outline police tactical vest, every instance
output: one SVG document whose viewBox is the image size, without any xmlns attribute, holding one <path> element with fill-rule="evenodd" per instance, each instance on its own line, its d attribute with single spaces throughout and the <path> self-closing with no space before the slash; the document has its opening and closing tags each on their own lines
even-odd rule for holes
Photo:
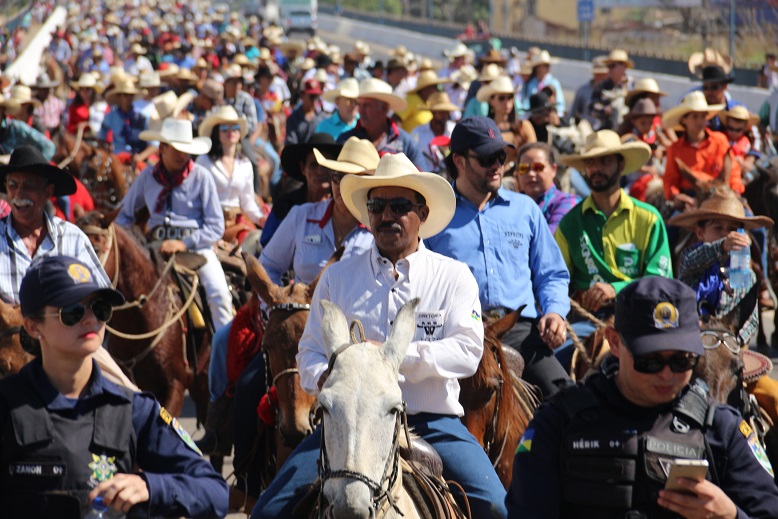
<svg viewBox="0 0 778 519">
<path fill-rule="evenodd" d="M 569 424 L 563 435 L 560 470 L 563 496 L 562 517 L 609 519 L 653 519 L 678 517 L 673 513 L 656 505 L 659 490 L 664 488 L 672 459 L 708 459 L 714 471 L 703 432 L 712 424 L 716 404 L 709 404 L 704 382 L 691 387 L 676 403 L 668 413 L 643 417 L 632 415 L 603 404 L 588 387 L 574 387 L 552 400 L 552 404 L 562 410 Z"/>
<path fill-rule="evenodd" d="M 88 494 L 99 482 L 117 473 L 132 473 L 134 466 L 136 436 L 132 423 L 132 393 L 127 389 L 128 402 L 108 392 L 78 402 L 76 409 L 65 412 L 50 413 L 29 379 L 22 376 L 15 376 L 0 382 L 0 398 L 4 399 L 9 409 L 9 419 L 3 432 L 0 456 L 0 500 L 5 511 L 16 510 L 23 511 L 26 517 L 66 517 L 63 510 L 72 505 L 83 515 L 89 510 Z"/>
</svg>

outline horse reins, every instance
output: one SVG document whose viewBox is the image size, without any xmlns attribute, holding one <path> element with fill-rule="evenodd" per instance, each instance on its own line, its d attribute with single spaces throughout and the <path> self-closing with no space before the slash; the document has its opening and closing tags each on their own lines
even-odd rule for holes
<svg viewBox="0 0 778 519">
<path fill-rule="evenodd" d="M 60 168 L 62 169 L 69 165 L 75 158 L 81 145 L 86 125 L 79 125 L 76 136 L 76 140 L 73 148 L 68 156 L 56 166 Z"/>
</svg>

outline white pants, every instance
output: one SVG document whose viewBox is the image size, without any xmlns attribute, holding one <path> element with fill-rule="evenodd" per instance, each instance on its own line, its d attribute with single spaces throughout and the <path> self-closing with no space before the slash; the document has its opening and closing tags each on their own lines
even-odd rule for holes
<svg viewBox="0 0 778 519">
<path fill-rule="evenodd" d="M 215 253 L 211 248 L 194 250 L 194 252 L 203 256 L 207 260 L 206 264 L 197 271 L 200 282 L 203 286 L 205 291 L 207 300 L 212 317 L 215 331 L 221 328 L 232 321 L 233 317 L 232 308 L 232 300 L 222 267 Z"/>
</svg>

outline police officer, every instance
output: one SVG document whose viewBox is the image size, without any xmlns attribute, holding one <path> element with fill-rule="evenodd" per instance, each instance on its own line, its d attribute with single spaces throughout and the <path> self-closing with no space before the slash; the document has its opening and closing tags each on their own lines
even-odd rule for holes
<svg viewBox="0 0 778 519">
<path fill-rule="evenodd" d="M 0 380 L 0 498 L 3 517 L 82 517 L 96 497 L 101 496 L 105 504 L 132 517 L 154 515 L 198 517 L 224 516 L 227 511 L 228 497 L 226 483 L 200 455 L 187 433 L 150 395 L 132 392 L 107 381 L 91 355 L 100 347 L 113 307 L 124 302 L 123 295 L 110 288 L 101 288 L 88 266 L 74 258 L 66 256 L 47 256 L 32 264 L 22 280 L 20 292 L 26 348 L 39 355 L 16 375 Z"/>
<path fill-rule="evenodd" d="M 704 382 L 691 380 L 692 370 L 703 353 L 694 292 L 678 280 L 647 276 L 628 285 L 616 296 L 615 327 L 605 331 L 614 356 L 582 384 L 568 388 L 539 409 L 521 440 L 516 454 L 512 483 L 505 501 L 511 518 L 674 518 L 717 518 L 774 517 L 778 508 L 778 488 L 773 481 L 772 468 L 750 427 L 732 407 L 711 403 Z M 705 459 L 710 463 L 705 481 L 677 478 L 678 483 L 688 494 L 664 490 L 670 466 L 675 458 Z"/>
</svg>

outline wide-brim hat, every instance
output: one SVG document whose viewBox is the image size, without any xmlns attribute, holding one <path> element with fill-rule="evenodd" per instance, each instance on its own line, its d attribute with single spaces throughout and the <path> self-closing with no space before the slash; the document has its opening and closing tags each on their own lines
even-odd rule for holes
<svg viewBox="0 0 778 519">
<path fill-rule="evenodd" d="M 29 86 L 33 89 L 49 89 L 58 87 L 60 85 L 60 81 L 51 81 L 49 76 L 45 72 L 37 77 L 35 84 Z"/>
<path fill-rule="evenodd" d="M 648 116 L 653 116 L 660 115 L 661 111 L 657 107 L 655 103 L 650 98 L 643 98 L 636 102 L 628 114 L 624 116 L 624 120 L 630 120 L 637 117 Z"/>
<path fill-rule="evenodd" d="M 483 67 L 477 79 L 481 82 L 489 82 L 494 80 L 504 74 L 500 66 L 495 63 L 489 63 Z"/>
<path fill-rule="evenodd" d="M 707 119 L 711 119 L 719 112 L 725 108 L 725 104 L 708 105 L 707 101 L 702 91 L 697 90 L 691 92 L 685 96 L 680 104 L 666 111 L 662 118 L 662 127 L 668 129 L 676 129 L 680 130 L 684 128 L 679 124 L 682 117 L 689 113 L 696 112 L 703 112 L 707 114 Z"/>
<path fill-rule="evenodd" d="M 105 100 L 110 104 L 118 104 L 118 95 L 126 94 L 136 96 L 144 95 L 148 92 L 144 89 L 139 89 L 135 86 L 134 81 L 125 79 L 115 84 L 112 89 L 105 93 Z"/>
<path fill-rule="evenodd" d="M 737 105 L 731 109 L 723 111 L 718 114 L 719 118 L 724 122 L 724 119 L 734 119 L 744 121 L 747 123 L 747 128 L 759 124 L 760 120 L 759 116 L 750 112 L 744 105 Z"/>
<path fill-rule="evenodd" d="M 370 55 L 370 46 L 362 40 L 355 40 L 353 51 L 359 54 L 366 56 Z"/>
<path fill-rule="evenodd" d="M 628 57 L 628 53 L 622 49 L 613 49 L 603 61 L 606 65 L 614 63 L 624 63 L 628 69 L 634 68 L 634 62 Z"/>
<path fill-rule="evenodd" d="M 304 43 L 299 41 L 285 41 L 278 47 L 283 55 L 288 58 L 292 55 L 300 56 L 305 52 L 306 48 Z"/>
<path fill-rule="evenodd" d="M 551 65 L 559 62 L 558 58 L 553 58 L 547 50 L 541 50 L 538 54 L 533 57 L 529 63 L 532 69 L 533 68 L 539 65 Z"/>
<path fill-rule="evenodd" d="M 173 90 L 169 90 L 151 99 L 154 105 L 159 119 L 163 120 L 169 117 L 177 118 L 189 105 L 195 97 L 191 92 L 187 92 L 178 97 Z"/>
<path fill-rule="evenodd" d="M 212 144 L 211 139 L 207 137 L 193 137 L 192 132 L 192 125 L 190 121 L 183 119 L 179 119 L 168 117 L 162 121 L 161 129 L 159 131 L 153 130 L 147 130 L 140 133 L 140 139 L 147 142 L 158 141 L 169 145 L 179 151 L 193 155 L 203 155 L 210 151 Z"/>
<path fill-rule="evenodd" d="M 418 75 L 416 86 L 408 91 L 408 93 L 415 93 L 427 87 L 450 83 L 454 82 L 449 78 L 440 78 L 434 70 L 426 70 Z"/>
<path fill-rule="evenodd" d="M 492 48 L 484 55 L 479 58 L 480 63 L 485 64 L 490 64 L 490 63 L 503 65 L 507 63 L 507 59 L 499 50 Z"/>
<path fill-rule="evenodd" d="M 608 72 L 608 68 L 605 62 L 608 56 L 597 56 L 591 60 L 592 74 L 605 74 Z"/>
<path fill-rule="evenodd" d="M 352 136 L 344 143 L 340 152 L 335 160 L 326 158 L 318 149 L 314 148 L 313 152 L 316 158 L 318 164 L 335 171 L 348 174 L 360 174 L 373 175 L 381 158 L 372 142 L 366 139 L 362 139 Z"/>
<path fill-rule="evenodd" d="M 459 42 L 451 49 L 443 51 L 444 56 L 450 59 L 458 58 L 467 56 L 471 50 L 463 43 Z"/>
<path fill-rule="evenodd" d="M 238 124 L 240 127 L 240 133 L 241 139 L 245 138 L 248 132 L 248 124 L 245 116 L 239 116 L 234 108 L 230 105 L 224 105 L 208 115 L 202 122 L 198 130 L 199 137 L 210 137 L 215 126 L 222 124 Z"/>
<path fill-rule="evenodd" d="M 50 184 L 54 185 L 54 196 L 62 196 L 74 194 L 76 190 L 76 183 L 73 177 L 63 170 L 50 164 L 37 148 L 25 145 L 17 147 L 12 153 L 7 165 L 0 166 L 0 192 L 6 193 L 5 179 L 9 173 L 29 173 L 43 178 Z"/>
<path fill-rule="evenodd" d="M 634 97 L 641 94 L 655 94 L 661 96 L 666 96 L 667 94 L 661 90 L 657 82 L 654 78 L 642 78 L 636 82 L 632 90 L 629 90 L 625 98 L 625 103 L 628 107 Z"/>
<path fill-rule="evenodd" d="M 618 134 L 611 130 L 601 130 L 587 136 L 583 150 L 580 154 L 572 155 L 564 155 L 560 157 L 560 162 L 581 171 L 585 171 L 585 163 L 587 159 L 619 154 L 624 158 L 624 167 L 622 175 L 634 172 L 644 166 L 651 155 L 651 149 L 649 145 L 643 142 L 634 142 L 622 143 Z"/>
<path fill-rule="evenodd" d="M 158 72 L 161 78 L 163 79 L 175 76 L 177 76 L 179 72 L 179 67 L 174 63 L 169 63 L 167 62 L 160 65 Z"/>
<path fill-rule="evenodd" d="M 763 376 L 771 373 L 773 366 L 772 360 L 768 357 L 764 355 L 754 351 L 746 349 L 742 349 L 742 358 L 744 366 L 743 371 L 743 381 L 748 384 L 756 381 Z"/>
<path fill-rule="evenodd" d="M 732 83 L 735 79 L 733 75 L 727 72 L 719 65 L 707 65 L 702 68 L 701 80 L 703 84 L 708 83 Z"/>
<path fill-rule="evenodd" d="M 146 55 L 147 51 L 143 46 L 138 43 L 133 43 L 128 51 L 132 54 Z"/>
<path fill-rule="evenodd" d="M 394 94 L 390 85 L 384 81 L 374 78 L 369 78 L 361 81 L 359 87 L 360 91 L 359 98 L 375 99 L 387 103 L 390 109 L 396 112 L 400 112 L 406 109 L 407 105 L 406 101 L 401 97 Z"/>
<path fill-rule="evenodd" d="M 24 104 L 31 104 L 38 108 L 42 105 L 37 98 L 33 97 L 30 87 L 21 84 L 17 84 L 12 87 L 10 91 L 10 96 L 6 99 L 0 99 L 0 106 L 5 106 L 8 112 L 11 114 L 18 112 Z"/>
<path fill-rule="evenodd" d="M 76 91 L 82 88 L 89 88 L 94 90 L 98 93 L 102 93 L 104 88 L 102 84 L 98 81 L 94 74 L 90 73 L 82 73 L 77 82 L 71 82 L 71 87 Z"/>
<path fill-rule="evenodd" d="M 232 64 L 236 64 L 243 68 L 248 68 L 254 70 L 258 68 L 257 64 L 249 59 L 246 55 L 242 54 L 238 54 L 233 57 Z"/>
<path fill-rule="evenodd" d="M 426 238 L 433 236 L 444 230 L 453 217 L 456 205 L 454 192 L 451 184 L 442 177 L 433 173 L 419 172 L 415 165 L 402 153 L 385 155 L 380 159 L 375 174 L 371 176 L 354 175 L 345 177 L 341 182 L 341 196 L 348 209 L 359 222 L 370 228 L 369 214 L 366 206 L 370 190 L 380 187 L 398 187 L 410 189 L 419 193 L 424 197 L 429 208 L 429 216 L 419 227 L 419 237 Z"/>
<path fill-rule="evenodd" d="M 333 104 L 338 97 L 342 97 L 355 100 L 358 99 L 360 93 L 358 80 L 354 78 L 345 78 L 338 84 L 336 88 L 325 92 L 322 95 L 322 100 Z"/>
<path fill-rule="evenodd" d="M 434 92 L 428 99 L 426 105 L 419 108 L 420 110 L 427 111 L 442 111 L 451 112 L 458 111 L 459 107 L 452 103 L 449 96 L 446 92 Z"/>
<path fill-rule="evenodd" d="M 307 156 L 315 149 L 319 150 L 325 158 L 336 159 L 343 146 L 344 145 L 336 143 L 334 137 L 327 133 L 314 133 L 308 141 L 304 143 L 286 145 L 283 149 L 280 158 L 282 168 L 287 175 L 294 179 L 305 183 L 306 180 L 300 168 L 300 163 L 305 161 Z"/>
<path fill-rule="evenodd" d="M 472 82 L 478 78 L 478 73 L 473 67 L 465 66 L 451 73 L 451 78 L 453 82 L 461 86 L 464 90 L 468 90 Z"/>
<path fill-rule="evenodd" d="M 477 91 L 476 96 L 477 100 L 481 102 L 488 102 L 493 95 L 498 94 L 516 94 L 516 89 L 511 79 L 506 76 L 501 76 L 491 81 L 488 85 L 483 86 Z"/>
<path fill-rule="evenodd" d="M 157 72 L 145 72 L 140 74 L 138 82 L 138 89 L 161 88 L 161 79 Z"/>
<path fill-rule="evenodd" d="M 731 56 L 722 55 L 719 51 L 711 48 L 706 48 L 701 52 L 696 52 L 691 55 L 688 61 L 688 67 L 691 74 L 699 79 L 702 79 L 702 71 L 704 67 L 711 65 L 718 65 L 728 74 L 732 71 L 733 65 L 733 61 Z"/>
<path fill-rule="evenodd" d="M 717 189 L 710 198 L 703 201 L 697 209 L 693 209 L 670 218 L 667 223 L 674 226 L 681 227 L 691 230 L 695 229 L 701 221 L 714 220 L 723 220 L 734 223 L 748 230 L 764 227 L 769 227 L 773 226 L 773 220 L 765 216 L 746 217 L 742 203 L 734 192 L 728 189 Z"/>
</svg>

